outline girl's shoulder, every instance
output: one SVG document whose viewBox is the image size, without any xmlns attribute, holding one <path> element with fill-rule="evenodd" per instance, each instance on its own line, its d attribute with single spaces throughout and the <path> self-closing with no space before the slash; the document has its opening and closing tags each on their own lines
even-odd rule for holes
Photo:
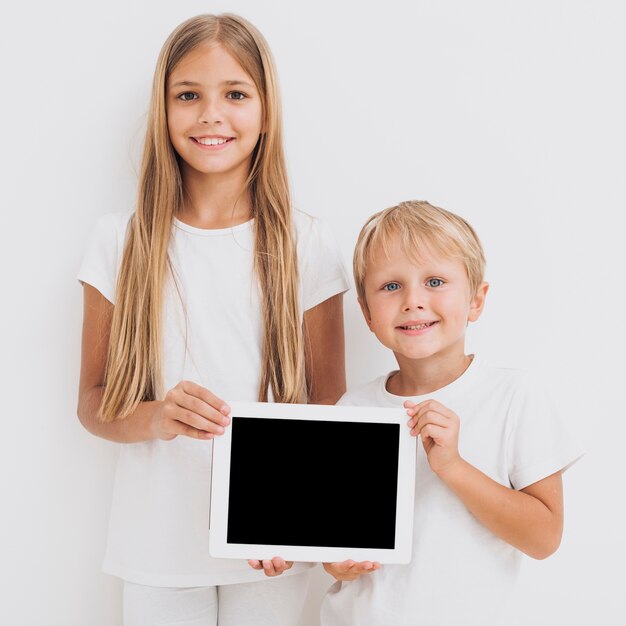
<svg viewBox="0 0 626 626">
<path fill-rule="evenodd" d="M 116 239 L 124 239 L 131 219 L 134 214 L 134 210 L 128 210 L 124 211 L 117 211 L 104 214 L 96 220 L 95 229 L 95 233 L 100 233 L 104 236 L 114 237 Z"/>
<path fill-rule="evenodd" d="M 102 251 L 108 251 L 116 256 L 115 252 L 119 253 L 124 245 L 126 238 L 130 221 L 135 211 L 118 211 L 104 214 L 97 218 L 88 239 L 87 252 L 99 250 Z"/>
<path fill-rule="evenodd" d="M 121 262 L 128 226 L 133 212 L 114 212 L 102 215 L 98 218 L 86 243 L 84 255 L 79 271 L 78 278 L 80 282 L 89 284 L 96 288 L 112 303 L 115 299 L 115 285 L 117 273 Z"/>
<path fill-rule="evenodd" d="M 296 234 L 300 234 L 301 232 L 306 233 L 320 225 L 320 220 L 306 212 L 299 209 L 292 209 L 292 216 L 293 224 Z"/>
<path fill-rule="evenodd" d="M 301 252 L 311 248 L 318 251 L 322 248 L 336 249 L 339 246 L 333 234 L 324 221 L 317 217 L 298 209 L 293 209 L 293 227 L 298 247 Z"/>
<path fill-rule="evenodd" d="M 350 283 L 345 267 L 340 247 L 334 235 L 322 220 L 304 212 L 293 209 L 293 223 L 297 246 L 299 272 L 303 288 L 302 297 L 303 306 L 306 311 L 334 295 L 344 292 L 349 289 Z"/>
</svg>

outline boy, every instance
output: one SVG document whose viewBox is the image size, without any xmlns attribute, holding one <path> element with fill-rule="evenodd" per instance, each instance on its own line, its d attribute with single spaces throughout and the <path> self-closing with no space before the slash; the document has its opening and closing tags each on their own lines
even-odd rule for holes
<svg viewBox="0 0 626 626">
<path fill-rule="evenodd" d="M 472 227 L 460 217 L 424 202 L 405 202 L 372 216 L 360 233 L 354 255 L 354 274 L 359 302 L 369 328 L 383 344 L 394 352 L 399 369 L 343 396 L 339 404 L 367 406 L 405 406 L 412 435 L 422 438 L 417 453 L 413 555 L 408 565 L 343 562 L 323 565 L 337 580 L 322 602 L 322 626 L 479 625 L 495 624 L 514 583 L 523 553 L 542 560 L 558 549 L 563 528 L 562 472 L 582 455 L 580 449 L 528 375 L 518 370 L 489 367 L 476 356 L 464 354 L 465 326 L 481 317 L 489 285 L 483 280 L 485 262 L 482 247 Z"/>
</svg>

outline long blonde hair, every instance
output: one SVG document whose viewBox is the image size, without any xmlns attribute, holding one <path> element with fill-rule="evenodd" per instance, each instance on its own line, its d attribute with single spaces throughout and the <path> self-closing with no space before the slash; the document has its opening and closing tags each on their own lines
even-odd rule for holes
<svg viewBox="0 0 626 626">
<path fill-rule="evenodd" d="M 246 188 L 250 196 L 255 224 L 255 269 L 262 297 L 264 338 L 258 400 L 267 401 L 270 387 L 275 401 L 296 402 L 303 400 L 305 385 L 303 345 L 298 296 L 298 274 L 296 245 L 292 228 L 292 210 L 282 140 L 282 123 L 276 74 L 272 57 L 266 42 L 257 29 L 241 17 L 231 14 L 196 16 L 179 25 L 168 38 L 160 53 L 155 71 L 140 178 L 137 208 L 130 224 L 118 278 L 106 369 L 104 391 L 100 412 L 105 422 L 131 414 L 140 402 L 159 398 L 162 393 L 161 321 L 164 284 L 170 269 L 168 250 L 173 218 L 182 208 L 184 190 L 176 153 L 170 141 L 167 128 L 166 87 L 168 77 L 184 56 L 201 44 L 211 42 L 221 44 L 239 63 L 253 80 L 262 100 L 264 130 L 254 150 Z"/>
</svg>

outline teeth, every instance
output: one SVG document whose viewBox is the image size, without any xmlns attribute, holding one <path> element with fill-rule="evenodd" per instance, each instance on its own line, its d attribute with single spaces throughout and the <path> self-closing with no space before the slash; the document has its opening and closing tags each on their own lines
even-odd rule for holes
<svg viewBox="0 0 626 626">
<path fill-rule="evenodd" d="M 196 141 L 202 145 L 221 145 L 227 142 L 228 140 L 229 139 L 217 138 L 196 138 Z"/>
<path fill-rule="evenodd" d="M 431 326 L 433 323 L 424 323 L 424 324 L 409 326 L 405 326 L 402 328 L 409 330 L 420 330 L 427 327 Z"/>
</svg>

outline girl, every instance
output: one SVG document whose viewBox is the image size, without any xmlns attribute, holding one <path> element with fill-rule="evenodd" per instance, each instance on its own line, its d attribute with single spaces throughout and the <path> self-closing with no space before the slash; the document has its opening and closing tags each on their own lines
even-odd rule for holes
<svg viewBox="0 0 626 626">
<path fill-rule="evenodd" d="M 170 35 L 160 54 L 155 72 L 136 211 L 101 217 L 78 276 L 84 286 L 84 318 L 78 415 L 83 425 L 95 435 L 121 443 L 104 571 L 123 578 L 125 626 L 164 624 L 215 625 L 219 608 L 219 625 L 296 624 L 309 582 L 306 564 L 289 565 L 279 558 L 261 563 L 209 558 L 208 549 L 208 518 L 212 440 L 229 425 L 229 408 L 223 398 L 261 401 L 335 403 L 345 390 L 342 297 L 348 282 L 338 253 L 316 219 L 291 209 L 283 152 L 276 76 L 269 50 L 261 34 L 242 18 L 229 14 L 196 16 L 182 24 Z M 259 463 L 288 463 L 278 451 L 260 450 Z M 251 511 L 251 515 L 285 514 L 269 505 L 266 511 Z M 256 567 L 270 577 L 288 570 L 280 579 L 266 581 Z"/>
</svg>

